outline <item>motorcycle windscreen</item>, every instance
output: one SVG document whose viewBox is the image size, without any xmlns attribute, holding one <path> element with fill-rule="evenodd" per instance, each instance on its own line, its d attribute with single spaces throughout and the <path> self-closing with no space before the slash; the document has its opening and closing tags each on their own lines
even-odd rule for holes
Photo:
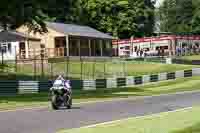
<svg viewBox="0 0 200 133">
<path fill-rule="evenodd" d="M 53 86 L 62 86 L 63 85 L 63 81 L 61 80 L 55 80 Z"/>
</svg>

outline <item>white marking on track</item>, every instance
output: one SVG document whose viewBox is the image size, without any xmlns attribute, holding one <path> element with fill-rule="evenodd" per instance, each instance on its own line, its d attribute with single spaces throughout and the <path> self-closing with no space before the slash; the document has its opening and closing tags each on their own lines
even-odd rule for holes
<svg viewBox="0 0 200 133">
<path fill-rule="evenodd" d="M 118 122 L 124 121 L 132 119 L 146 119 L 151 118 L 158 117 L 166 115 L 170 113 L 178 112 L 188 110 L 194 108 L 192 107 L 189 107 L 185 108 L 179 109 L 172 111 L 162 112 L 155 114 L 148 115 L 135 117 L 132 117 L 124 119 L 117 120 L 105 122 L 91 125 L 82 127 L 79 128 L 91 128 L 99 126 L 107 125 L 112 124 L 113 125 L 114 124 L 118 124 Z"/>
</svg>

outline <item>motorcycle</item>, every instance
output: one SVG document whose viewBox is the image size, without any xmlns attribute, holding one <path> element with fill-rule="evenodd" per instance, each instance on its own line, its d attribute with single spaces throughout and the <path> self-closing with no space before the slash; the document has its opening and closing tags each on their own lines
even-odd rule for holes
<svg viewBox="0 0 200 133">
<path fill-rule="evenodd" d="M 61 107 L 67 107 L 67 109 L 71 109 L 72 105 L 72 93 L 71 89 L 70 82 L 69 80 L 65 80 L 62 76 L 60 76 L 54 81 L 53 85 L 50 89 L 51 99 L 51 103 L 52 107 L 54 110 L 58 110 Z"/>
</svg>

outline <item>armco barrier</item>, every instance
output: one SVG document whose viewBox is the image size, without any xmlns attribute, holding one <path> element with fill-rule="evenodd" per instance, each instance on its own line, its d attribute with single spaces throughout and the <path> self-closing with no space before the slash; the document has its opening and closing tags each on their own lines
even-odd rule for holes
<svg viewBox="0 0 200 133">
<path fill-rule="evenodd" d="M 106 88 L 107 86 L 107 84 L 106 79 L 97 79 L 96 82 L 96 86 L 97 90 L 99 88 Z"/>
<path fill-rule="evenodd" d="M 150 82 L 157 82 L 159 79 L 158 80 L 159 76 L 157 75 L 150 75 Z"/>
<path fill-rule="evenodd" d="M 185 70 L 184 73 L 184 77 L 192 77 L 192 70 Z"/>
<path fill-rule="evenodd" d="M 110 78 L 106 79 L 86 80 L 73 80 L 71 81 L 71 85 L 73 90 L 94 90 L 104 88 L 111 88 L 126 87 L 135 85 L 139 85 L 151 82 L 156 82 L 161 81 L 174 79 L 188 77 L 196 76 L 200 76 L 200 68 L 195 68 L 191 70 L 184 70 L 173 72 L 156 74 L 152 75 L 136 76 L 137 77 L 131 76 L 123 78 Z M 5 94 L 28 93 L 32 93 L 47 92 L 52 85 L 52 81 L 0 81 L 0 94 Z"/>
<path fill-rule="evenodd" d="M 134 78 L 135 85 L 138 85 L 143 84 L 143 77 L 141 76 L 137 77 Z"/>
<path fill-rule="evenodd" d="M 96 87 L 95 80 L 84 80 L 83 83 L 83 89 L 86 90 L 95 90 Z"/>
<path fill-rule="evenodd" d="M 38 81 L 20 81 L 18 82 L 20 87 L 18 89 L 18 93 L 22 94 L 27 93 L 38 93 L 39 91 L 39 85 Z"/>
<path fill-rule="evenodd" d="M 174 79 L 176 78 L 176 73 L 174 72 L 169 72 L 171 73 L 167 73 L 167 80 Z"/>
<path fill-rule="evenodd" d="M 121 87 L 126 86 L 126 78 L 117 78 L 117 87 Z"/>
</svg>

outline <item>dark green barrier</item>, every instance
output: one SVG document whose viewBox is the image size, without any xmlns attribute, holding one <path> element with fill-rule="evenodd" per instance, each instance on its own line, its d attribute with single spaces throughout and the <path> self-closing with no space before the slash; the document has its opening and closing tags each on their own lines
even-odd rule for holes
<svg viewBox="0 0 200 133">
<path fill-rule="evenodd" d="M 192 65 L 200 65 L 200 60 L 192 60 Z"/>
<path fill-rule="evenodd" d="M 134 80 L 135 81 L 135 85 L 138 85 L 143 83 L 142 76 L 138 76 L 140 77 L 135 77 Z"/>
<path fill-rule="evenodd" d="M 173 72 L 169 73 L 167 73 L 167 80 L 174 79 L 175 79 L 175 73 Z"/>
<path fill-rule="evenodd" d="M 126 78 L 117 78 L 117 87 L 126 86 Z"/>
<path fill-rule="evenodd" d="M 17 94 L 18 90 L 18 85 L 19 87 L 18 81 L 0 81 L 0 94 Z"/>
<path fill-rule="evenodd" d="M 192 70 L 185 70 L 184 73 L 184 77 L 192 77 Z"/>
<path fill-rule="evenodd" d="M 180 59 L 172 59 L 172 63 L 175 64 L 185 64 L 192 65 L 192 61 L 188 60 Z"/>
<path fill-rule="evenodd" d="M 39 92 L 48 92 L 49 90 L 52 86 L 53 82 L 51 81 L 39 81 L 38 85 L 39 83 L 38 88 L 39 86 Z"/>
<path fill-rule="evenodd" d="M 69 81 L 71 82 L 72 89 L 81 90 L 82 90 L 83 86 L 83 81 L 81 80 L 73 80 Z"/>
<path fill-rule="evenodd" d="M 150 78 L 150 82 L 157 82 L 158 80 L 158 75 L 151 75 Z"/>
<path fill-rule="evenodd" d="M 96 82 L 96 86 L 97 90 L 99 88 L 106 88 L 107 86 L 107 82 L 106 81 L 108 80 L 104 79 L 97 79 Z"/>
</svg>

